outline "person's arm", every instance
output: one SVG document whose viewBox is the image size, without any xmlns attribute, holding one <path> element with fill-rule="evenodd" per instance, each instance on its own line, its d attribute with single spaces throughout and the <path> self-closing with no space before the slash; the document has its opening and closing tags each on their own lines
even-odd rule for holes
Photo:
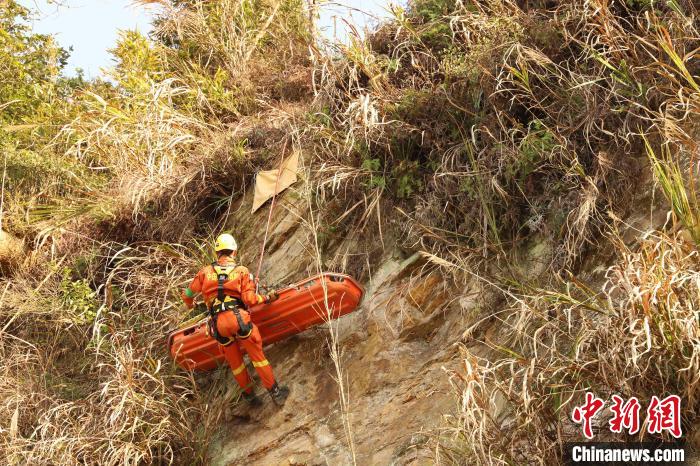
<svg viewBox="0 0 700 466">
<path fill-rule="evenodd" d="M 194 306 L 194 299 L 196 295 L 200 293 L 202 288 L 202 273 L 200 270 L 194 278 L 189 286 L 182 291 L 181 296 L 185 304 L 188 309 L 192 309 Z"/>
<path fill-rule="evenodd" d="M 240 273 L 241 287 L 241 298 L 246 306 L 250 307 L 264 302 L 268 303 L 271 301 L 270 296 L 264 296 L 256 293 L 256 285 L 252 275 L 246 267 L 242 266 L 238 268 Z"/>
</svg>

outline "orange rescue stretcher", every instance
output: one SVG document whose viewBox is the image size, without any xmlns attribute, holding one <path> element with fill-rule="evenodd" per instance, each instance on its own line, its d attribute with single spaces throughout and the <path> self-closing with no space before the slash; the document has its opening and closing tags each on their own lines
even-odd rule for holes
<svg viewBox="0 0 700 466">
<path fill-rule="evenodd" d="M 264 345 L 269 345 L 301 332 L 313 326 L 339 318 L 356 310 L 363 296 L 363 289 L 353 278 L 347 275 L 334 273 L 324 273 L 299 282 L 278 291 L 279 299 L 270 304 L 262 304 L 254 306 L 249 309 L 252 321 L 258 326 Z M 186 370 L 203 371 L 212 370 L 224 361 L 223 352 L 218 342 L 207 334 L 208 317 L 196 323 L 174 331 L 168 336 L 168 344 L 171 355 L 178 365 Z"/>
</svg>

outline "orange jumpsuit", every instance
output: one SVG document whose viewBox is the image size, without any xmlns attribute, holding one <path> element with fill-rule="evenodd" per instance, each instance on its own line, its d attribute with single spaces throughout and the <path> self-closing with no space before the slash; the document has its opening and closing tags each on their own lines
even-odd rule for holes
<svg viewBox="0 0 700 466">
<path fill-rule="evenodd" d="M 237 382 L 246 393 L 252 393 L 253 387 L 242 357 L 241 347 L 247 352 L 264 386 L 269 390 L 276 382 L 270 365 L 263 352 L 261 336 L 257 327 L 252 323 L 252 330 L 248 337 L 244 338 L 237 336 L 239 326 L 233 310 L 227 310 L 217 314 L 217 332 L 222 336 L 229 338 L 237 338 L 230 345 L 222 345 L 224 356 L 230 367 Z M 225 295 L 240 299 L 247 306 L 252 306 L 264 302 L 265 298 L 255 292 L 255 283 L 247 268 L 239 265 L 229 275 L 229 279 L 224 282 L 224 291 Z M 188 308 L 192 310 L 195 295 L 201 293 L 209 308 L 218 294 L 218 284 L 217 273 L 211 265 L 201 269 L 194 278 L 188 288 L 183 291 L 182 298 Z M 235 265 L 234 259 L 224 255 L 218 259 L 217 264 L 222 265 Z M 245 325 L 250 323 L 250 315 L 245 309 L 238 310 Z"/>
</svg>

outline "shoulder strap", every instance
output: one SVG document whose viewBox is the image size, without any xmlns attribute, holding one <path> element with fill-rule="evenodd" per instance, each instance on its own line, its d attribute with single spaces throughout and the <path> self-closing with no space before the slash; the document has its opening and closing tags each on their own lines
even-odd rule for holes
<svg viewBox="0 0 700 466">
<path fill-rule="evenodd" d="M 219 265 L 217 262 L 213 262 L 212 267 L 217 276 L 218 285 L 217 286 L 217 298 L 219 302 L 223 303 L 225 299 L 224 286 L 225 283 L 228 278 L 228 267 Z"/>
<path fill-rule="evenodd" d="M 217 278 L 217 302 L 221 305 L 228 301 L 228 297 L 225 292 L 224 287 L 225 283 L 231 279 L 235 278 L 236 272 L 239 267 L 234 263 L 226 265 L 222 265 L 217 262 L 212 262 L 211 266 Z M 245 308 L 245 306 L 240 298 L 241 297 L 234 297 L 238 306 Z"/>
</svg>

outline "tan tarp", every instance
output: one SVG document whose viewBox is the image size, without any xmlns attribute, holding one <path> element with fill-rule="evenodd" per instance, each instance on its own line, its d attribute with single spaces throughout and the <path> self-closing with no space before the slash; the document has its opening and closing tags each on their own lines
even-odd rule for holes
<svg viewBox="0 0 700 466">
<path fill-rule="evenodd" d="M 279 182 L 277 187 L 277 191 L 275 194 L 275 187 L 277 183 L 277 177 L 280 172 L 279 168 L 259 172 L 256 177 L 255 191 L 252 209 L 253 214 L 257 210 L 268 200 L 290 186 L 297 181 L 297 174 L 299 158 L 299 152 L 295 151 L 290 157 L 283 161 Z"/>
</svg>

